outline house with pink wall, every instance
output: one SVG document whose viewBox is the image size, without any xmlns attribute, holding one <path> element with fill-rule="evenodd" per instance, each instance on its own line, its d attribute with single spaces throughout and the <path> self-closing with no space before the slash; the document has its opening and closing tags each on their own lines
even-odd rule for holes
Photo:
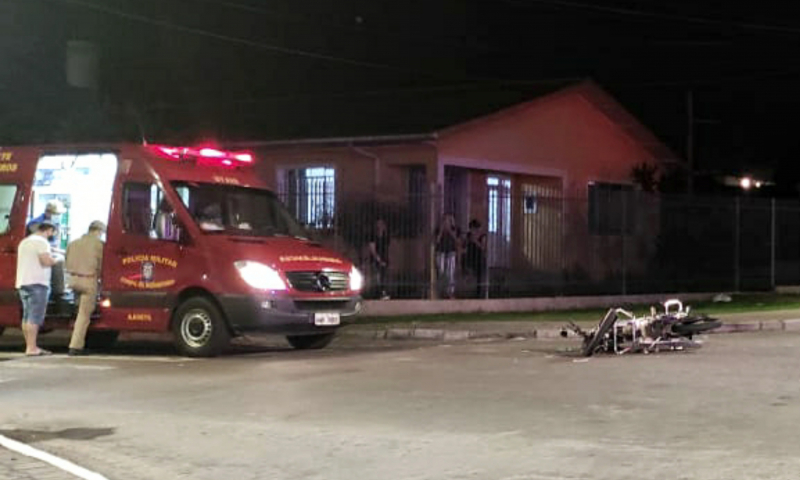
<svg viewBox="0 0 800 480">
<path fill-rule="evenodd" d="M 510 285 L 526 274 L 546 279 L 574 269 L 595 278 L 613 273 L 621 257 L 631 270 L 644 267 L 643 261 L 654 247 L 654 229 L 658 228 L 657 198 L 638 193 L 632 171 L 643 164 L 658 168 L 682 161 L 596 83 L 586 81 L 493 113 L 422 134 L 338 137 L 237 143 L 237 147 L 249 147 L 257 153 L 262 174 L 280 191 L 292 213 L 327 240 L 357 258 L 365 256 L 364 247 L 345 232 L 354 228 L 370 229 L 379 205 L 395 205 L 400 213 L 392 230 L 397 240 L 392 243 L 392 270 L 397 276 L 419 284 L 433 279 L 430 237 L 442 213 L 452 213 L 463 230 L 471 219 L 480 221 L 488 238 L 487 263 L 495 281 Z M 653 206 L 632 212 L 626 202 Z"/>
</svg>

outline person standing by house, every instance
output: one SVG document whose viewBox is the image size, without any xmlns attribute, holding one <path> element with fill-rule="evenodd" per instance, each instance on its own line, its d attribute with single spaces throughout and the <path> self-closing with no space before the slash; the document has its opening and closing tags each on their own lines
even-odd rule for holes
<svg viewBox="0 0 800 480">
<path fill-rule="evenodd" d="M 439 281 L 446 283 L 446 296 L 451 299 L 455 297 L 455 273 L 458 254 L 460 250 L 460 233 L 456 225 L 455 220 L 452 214 L 445 214 L 435 234 L 435 244 L 436 262 Z"/>
<path fill-rule="evenodd" d="M 84 355 L 85 338 L 92 314 L 96 306 L 98 286 L 102 265 L 103 249 L 103 242 L 101 238 L 106 231 L 106 225 L 100 221 L 93 221 L 90 225 L 87 233 L 68 245 L 66 254 L 65 267 L 70 279 L 69 284 L 73 291 L 79 296 L 78 311 L 69 346 L 68 355 L 73 356 Z"/>
<path fill-rule="evenodd" d="M 480 221 L 476 219 L 472 219 L 469 224 L 469 229 L 465 237 L 465 246 L 464 265 L 466 270 L 476 278 L 476 298 L 481 298 L 483 293 L 483 288 L 485 283 L 486 241 L 486 234 L 481 231 L 482 226 Z"/>
<path fill-rule="evenodd" d="M 385 220 L 379 217 L 376 222 L 374 230 L 370 238 L 369 245 L 369 249 L 371 261 L 375 275 L 377 288 L 381 299 L 386 300 L 390 299 L 386 286 L 389 261 L 389 248 L 391 240 Z"/>
<path fill-rule="evenodd" d="M 39 329 L 44 325 L 50 290 L 51 268 L 63 260 L 53 256 L 48 239 L 55 234 L 56 227 L 45 219 L 36 224 L 34 233 L 28 236 L 20 242 L 17 252 L 16 286 L 22 305 L 22 321 L 21 327 L 26 345 L 25 354 L 29 356 L 50 355 L 49 351 L 39 348 L 37 342 Z"/>
</svg>

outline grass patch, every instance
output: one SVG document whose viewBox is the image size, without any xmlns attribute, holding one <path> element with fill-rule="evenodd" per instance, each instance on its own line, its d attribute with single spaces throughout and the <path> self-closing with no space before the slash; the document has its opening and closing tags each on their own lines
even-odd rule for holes
<svg viewBox="0 0 800 480">
<path fill-rule="evenodd" d="M 357 324 L 393 324 L 479 322 L 513 322 L 517 321 L 544 322 L 556 322 L 594 320 L 599 321 L 605 314 L 608 308 L 591 308 L 587 309 L 557 310 L 540 312 L 459 313 L 455 314 L 418 315 L 377 317 L 367 316 L 358 316 Z M 765 293 L 767 294 L 745 294 L 732 296 L 732 301 L 727 303 L 701 302 L 686 302 L 693 311 L 710 315 L 796 309 L 800 309 L 800 295 Z M 650 303 L 636 304 L 615 305 L 631 311 L 637 315 L 642 315 L 649 311 Z"/>
</svg>

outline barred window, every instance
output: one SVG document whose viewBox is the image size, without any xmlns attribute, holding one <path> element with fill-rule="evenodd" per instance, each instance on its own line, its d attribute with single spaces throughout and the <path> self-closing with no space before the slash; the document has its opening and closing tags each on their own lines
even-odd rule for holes
<svg viewBox="0 0 800 480">
<path fill-rule="evenodd" d="M 487 177 L 488 201 L 488 232 L 500 235 L 506 240 L 510 240 L 511 236 L 511 180 L 493 176 Z"/>
<path fill-rule="evenodd" d="M 281 193 L 285 203 L 293 215 L 302 223 L 311 228 L 325 229 L 333 227 L 335 207 L 335 169 L 330 167 L 311 167 L 306 168 L 286 170 L 283 189 Z"/>
</svg>

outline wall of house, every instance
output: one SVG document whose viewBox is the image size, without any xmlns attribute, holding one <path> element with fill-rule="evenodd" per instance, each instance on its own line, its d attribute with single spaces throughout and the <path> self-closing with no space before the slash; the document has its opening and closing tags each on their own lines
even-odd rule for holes
<svg viewBox="0 0 800 480">
<path fill-rule="evenodd" d="M 582 198 L 586 196 L 586 186 L 589 181 L 631 183 L 631 169 L 640 162 L 654 162 L 652 155 L 627 136 L 624 131 L 597 110 L 576 91 L 547 97 L 443 132 L 438 142 L 439 156 L 444 165 L 461 165 L 490 170 L 564 178 L 566 196 Z"/>
<path fill-rule="evenodd" d="M 329 166 L 336 168 L 337 184 L 337 191 L 346 196 L 369 193 L 377 193 L 388 196 L 405 195 L 407 191 L 407 178 L 405 174 L 408 166 L 421 165 L 426 168 L 428 178 L 435 179 L 436 167 L 436 154 L 434 145 L 420 143 L 418 144 L 363 146 L 326 146 L 304 145 L 262 147 L 255 149 L 258 160 L 257 167 L 261 176 L 275 188 L 279 188 L 278 173 L 281 169 L 300 168 L 306 166 Z"/>
<path fill-rule="evenodd" d="M 397 219 L 396 223 L 388 225 L 393 236 L 390 250 L 390 275 L 394 276 L 397 283 L 418 284 L 425 282 L 429 253 L 429 243 L 424 232 L 418 232 L 418 225 L 411 225 L 408 221 L 414 199 L 409 194 L 411 168 L 424 169 L 426 183 L 435 178 L 437 169 L 436 150 L 432 144 L 415 143 L 411 144 L 355 146 L 347 145 L 326 146 L 314 145 L 271 146 L 255 149 L 260 174 L 276 191 L 281 188 L 281 172 L 291 169 L 318 166 L 333 167 L 336 173 L 336 210 L 346 221 L 337 221 L 334 229 L 316 232 L 316 238 L 328 246 L 346 254 L 369 274 L 368 249 L 365 239 L 372 228 L 376 215 L 388 216 L 387 220 Z M 422 210 L 423 221 L 429 216 L 426 196 L 430 186 L 423 185 L 423 195 L 416 197 L 417 208 Z"/>
<path fill-rule="evenodd" d="M 525 260 L 530 268 L 574 270 L 598 279 L 620 270 L 619 261 L 623 252 L 622 239 L 592 235 L 589 230 L 587 194 L 590 182 L 632 184 L 631 170 L 640 163 L 656 163 L 652 155 L 622 129 L 584 98 L 579 90 L 571 90 L 543 98 L 442 132 L 438 145 L 441 165 L 457 165 L 481 170 L 516 174 L 513 195 L 520 199 L 513 207 L 516 248 L 514 253 Z M 544 202 L 546 215 L 525 214 L 521 200 L 526 192 L 521 175 L 531 178 L 551 179 L 553 182 L 528 182 L 527 191 L 545 195 L 564 196 L 559 205 L 554 201 Z M 632 254 L 629 249 L 625 252 L 626 270 L 643 270 L 647 262 L 644 256 L 629 258 Z M 650 251 L 649 247 L 641 247 L 641 251 Z"/>
</svg>

